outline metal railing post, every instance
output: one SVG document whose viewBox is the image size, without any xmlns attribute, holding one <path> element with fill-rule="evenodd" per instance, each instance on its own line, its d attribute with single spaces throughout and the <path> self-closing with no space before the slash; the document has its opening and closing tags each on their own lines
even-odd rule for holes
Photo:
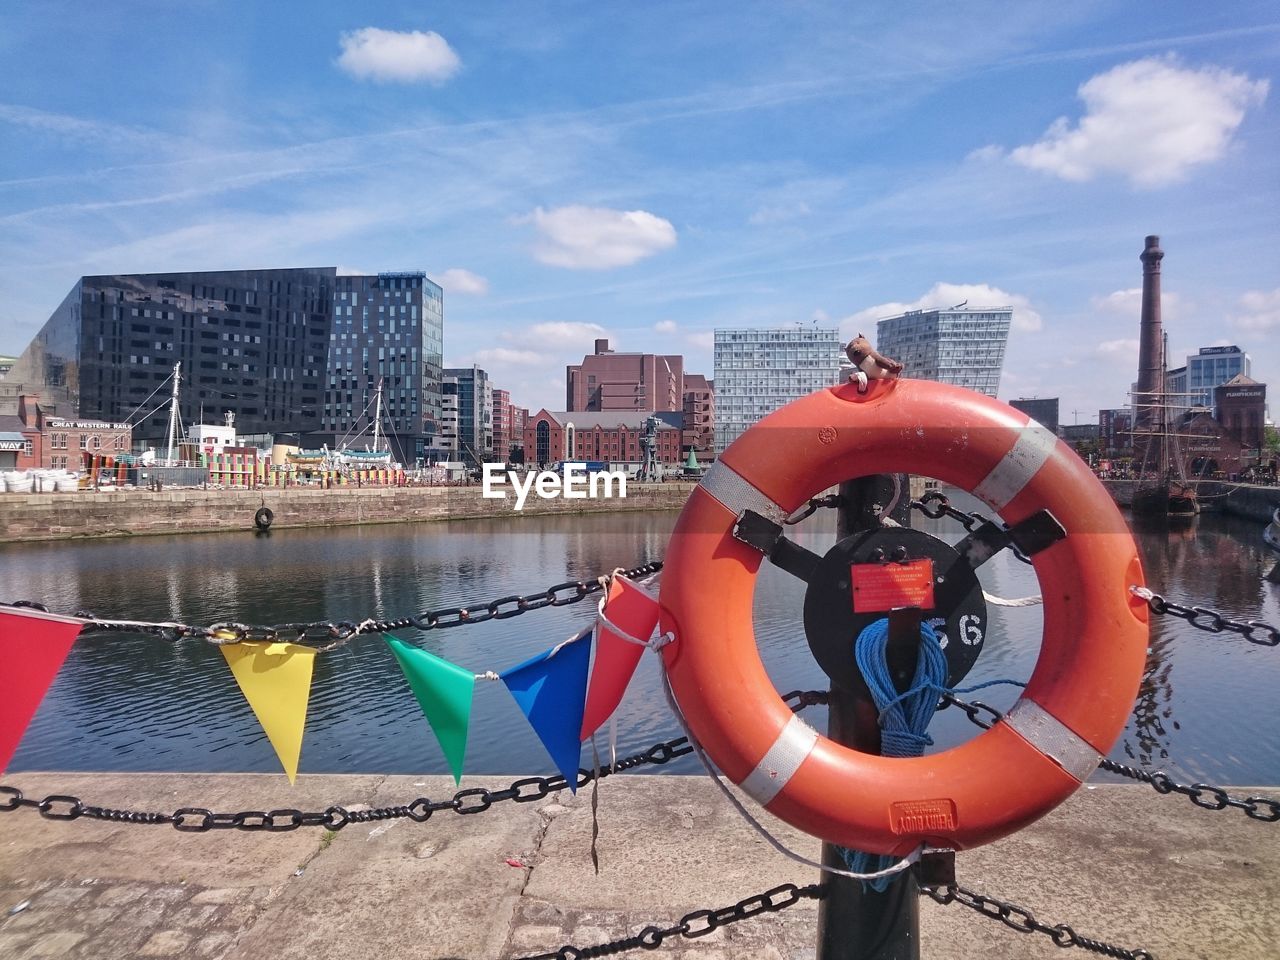
<svg viewBox="0 0 1280 960">
<path fill-rule="evenodd" d="M 822 878 L 830 883 L 830 893 L 819 904 L 817 960 L 919 960 L 919 890 L 914 872 L 907 870 L 893 879 L 882 893 L 859 881 L 824 873 Z M 838 514 L 838 537 L 843 538 L 857 531 L 879 528 L 881 512 L 890 509 L 889 516 L 903 526 L 909 526 L 910 511 L 909 477 L 898 474 L 898 501 L 893 504 L 895 487 L 893 475 L 875 475 L 844 483 L 840 488 L 841 505 Z M 880 753 L 880 734 L 876 708 L 867 689 L 847 690 L 833 684 L 830 692 L 828 737 L 839 743 L 870 753 Z M 914 673 L 919 642 L 918 617 L 906 617 L 908 627 L 913 621 L 917 628 L 904 630 L 891 618 L 887 660 L 897 689 L 906 690 Z M 822 862 L 826 865 L 847 868 L 835 844 L 823 843 Z"/>
</svg>

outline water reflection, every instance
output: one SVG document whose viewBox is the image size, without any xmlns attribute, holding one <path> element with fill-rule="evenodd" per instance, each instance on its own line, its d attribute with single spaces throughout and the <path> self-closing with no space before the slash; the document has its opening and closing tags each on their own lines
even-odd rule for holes
<svg viewBox="0 0 1280 960">
<path fill-rule="evenodd" d="M 661 557 L 676 514 L 611 515 L 273 531 L 270 537 L 236 534 L 0 546 L 3 599 L 33 598 L 61 611 L 89 609 L 102 616 L 201 623 L 386 618 L 532 590 Z M 78 641 L 14 758 L 13 769 L 275 771 L 279 765 L 218 651 L 205 643 L 113 636 Z M 1233 636 L 1212 636 L 1170 617 L 1156 617 L 1151 636 L 1151 653 L 1132 720 L 1112 755 L 1117 759 L 1216 783 L 1280 783 L 1280 742 L 1246 732 L 1271 729 L 1280 717 L 1273 691 L 1280 682 L 1280 654 Z M 317 658 L 301 766 L 304 771 L 443 772 L 445 761 L 383 641 L 368 637 Z M 1178 603 L 1210 605 L 1232 618 L 1280 622 L 1280 588 L 1261 579 L 1272 561 L 1254 524 L 1206 514 L 1186 528 L 1140 528 L 1137 533 L 1149 584 Z M 591 619 L 594 607 L 588 602 L 463 629 L 401 634 L 436 654 L 476 672 L 502 670 L 569 636 Z M 768 565 L 762 569 L 754 598 L 757 638 L 766 668 L 779 691 L 826 687 L 801 632 L 804 584 Z M 473 773 L 551 773 L 550 763 L 501 683 L 480 683 L 476 689 L 467 767 Z M 1027 678 L 1035 665 L 1043 625 L 1039 607 L 992 611 L 985 649 L 965 683 Z M 639 749 L 676 734 L 661 694 L 656 658 L 646 656 L 618 716 L 620 750 Z M 1040 592 L 1033 570 L 1004 551 L 980 569 L 980 579 L 988 592 L 1014 598 Z M 822 554 L 834 541 L 834 516 L 822 510 L 793 531 L 797 541 Z M 940 712 L 932 731 L 938 750 L 967 739 L 976 732 L 956 710 Z M 955 523 L 915 518 L 917 526 L 954 543 L 963 533 Z M 979 695 L 1000 710 L 1013 704 L 1019 689 L 997 686 Z M 687 757 L 665 769 L 693 773 L 697 762 Z M 961 510 L 981 507 L 956 496 Z M 806 716 L 823 727 L 820 710 Z"/>
</svg>

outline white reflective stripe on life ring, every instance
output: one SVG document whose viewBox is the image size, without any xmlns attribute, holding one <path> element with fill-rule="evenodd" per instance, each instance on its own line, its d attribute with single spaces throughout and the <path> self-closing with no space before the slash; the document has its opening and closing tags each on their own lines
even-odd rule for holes
<svg viewBox="0 0 1280 960">
<path fill-rule="evenodd" d="M 1055 434 L 1039 423 L 1031 421 L 1027 426 L 1019 429 L 1016 442 L 984 479 L 971 493 L 997 511 L 1001 510 L 1019 494 L 1054 452 L 1058 439 Z"/>
<path fill-rule="evenodd" d="M 736 517 L 746 510 L 750 510 L 780 525 L 788 516 L 786 511 L 747 480 L 718 459 L 706 472 L 700 483 L 700 487 L 720 503 Z"/>
<path fill-rule="evenodd" d="M 1005 714 L 1003 721 L 1034 748 L 1053 761 L 1076 780 L 1084 783 L 1103 759 L 1098 752 L 1035 701 L 1023 697 Z"/>
<path fill-rule="evenodd" d="M 774 743 L 754 769 L 739 785 L 741 789 L 763 806 L 767 805 L 787 784 L 813 749 L 819 738 L 818 732 L 793 714 Z"/>
</svg>

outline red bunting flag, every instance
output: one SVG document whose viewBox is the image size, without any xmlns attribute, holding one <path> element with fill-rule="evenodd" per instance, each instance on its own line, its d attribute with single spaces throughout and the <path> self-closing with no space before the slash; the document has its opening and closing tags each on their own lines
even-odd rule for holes
<svg viewBox="0 0 1280 960">
<path fill-rule="evenodd" d="M 648 641 L 659 618 L 659 608 L 655 599 L 636 583 L 618 574 L 612 579 L 604 606 L 604 616 L 597 622 L 595 657 L 589 684 L 580 737 L 584 742 L 612 715 L 618 706 L 646 647 L 620 637 L 617 631 L 622 631 L 636 639 Z"/>
<path fill-rule="evenodd" d="M 21 607 L 0 607 L 0 773 L 5 770 L 35 712 L 86 621 Z"/>
</svg>

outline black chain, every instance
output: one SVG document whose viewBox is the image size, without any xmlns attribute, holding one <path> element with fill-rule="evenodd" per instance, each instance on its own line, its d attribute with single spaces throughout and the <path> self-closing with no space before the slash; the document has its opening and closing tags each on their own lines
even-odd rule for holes
<svg viewBox="0 0 1280 960">
<path fill-rule="evenodd" d="M 658 949 L 666 939 L 677 936 L 692 939 L 707 935 L 720 928 L 765 913 L 774 913 L 788 908 L 804 900 L 820 900 L 829 893 L 829 884 L 812 884 L 801 887 L 787 883 L 719 909 L 702 909 L 687 914 L 676 923 L 668 927 L 647 926 L 637 934 L 606 943 L 583 947 L 566 945 L 553 952 L 526 957 L 522 960 L 583 960 L 615 954 L 639 948 L 650 950 Z"/>
<path fill-rule="evenodd" d="M 1202 606 L 1185 607 L 1143 588 L 1135 588 L 1134 593 L 1144 600 L 1152 612 L 1159 615 L 1168 615 L 1184 620 L 1195 628 L 1214 634 L 1228 632 L 1238 634 L 1249 642 L 1262 646 L 1273 647 L 1280 646 L 1280 628 L 1262 621 L 1239 621 L 1230 619 L 1218 612 Z"/>
<path fill-rule="evenodd" d="M 838 508 L 842 500 L 838 494 L 830 494 L 822 497 L 809 499 L 804 507 L 800 508 L 798 512 L 794 513 L 785 519 L 784 523 L 788 525 L 796 525 L 820 509 L 825 508 Z"/>
<path fill-rule="evenodd" d="M 1158 793 L 1165 795 L 1175 793 L 1185 796 L 1194 804 L 1204 809 L 1217 811 L 1232 808 L 1243 810 L 1247 816 L 1258 821 L 1271 823 L 1280 822 L 1280 801 L 1265 797 L 1253 796 L 1243 799 L 1233 797 L 1220 787 L 1203 783 L 1187 784 L 1178 783 L 1162 771 L 1151 773 L 1104 758 L 1100 764 L 1101 768 L 1148 784 Z"/>
<path fill-rule="evenodd" d="M 944 516 L 957 521 L 970 533 L 983 524 L 989 522 L 989 518 L 977 512 L 966 513 L 950 505 L 949 497 L 937 490 L 928 490 L 921 499 L 910 501 L 909 507 L 919 511 L 929 519 L 940 519 Z M 1017 559 L 1027 564 L 1032 564 L 1032 559 L 1016 546 L 1010 543 L 1009 548 Z"/>
<path fill-rule="evenodd" d="M 315 648 L 321 653 L 342 646 L 357 635 L 413 628 L 423 631 L 483 623 L 492 620 L 502 620 L 547 607 L 560 607 L 579 602 L 605 589 L 600 578 L 556 584 L 539 593 L 501 597 L 486 603 L 482 601 L 389 620 L 367 620 L 361 623 L 324 621 L 259 626 L 225 622 L 205 627 L 171 623 L 139 623 L 102 620 L 90 613 L 78 612 L 73 616 L 90 621 L 82 629 L 82 634 L 113 632 L 156 636 L 172 641 L 190 637 L 206 640 L 217 645 L 250 641 L 303 643 L 309 641 L 321 644 Z M 638 578 L 657 573 L 663 566 L 662 561 L 653 561 L 621 572 L 625 577 Z M 0 606 L 23 607 L 48 612 L 43 605 L 29 601 L 17 601 Z"/>
<path fill-rule="evenodd" d="M 503 801 L 532 802 L 569 787 L 568 779 L 559 774 L 548 777 L 529 777 L 516 780 L 504 789 L 469 788 L 457 791 L 450 800 L 434 801 L 421 796 L 409 804 L 355 811 L 336 804 L 320 812 L 304 812 L 293 808 L 220 814 L 202 807 L 186 807 L 167 813 L 110 809 L 86 804 L 79 797 L 63 794 L 49 795 L 40 800 L 26 797 L 19 788 L 0 784 L 0 813 L 11 812 L 23 807 L 36 809 L 45 819 L 69 821 L 84 818 L 143 825 L 169 824 L 181 832 L 205 832 L 218 829 L 282 832 L 317 826 L 336 831 L 349 824 L 406 818 L 425 823 L 435 812 L 449 810 L 462 815 L 478 814 Z M 681 736 L 655 745 L 598 770 L 599 779 L 644 765 L 662 765 L 693 752 L 686 736 Z M 827 703 L 828 695 L 825 691 L 792 691 L 781 698 L 797 713 L 810 706 Z M 579 769 L 574 788 L 580 788 L 597 779 L 595 770 Z"/>
<path fill-rule="evenodd" d="M 1242 810 L 1249 818 L 1268 823 L 1280 822 L 1280 801 L 1265 797 L 1253 796 L 1242 799 L 1233 796 L 1221 787 L 1203 783 L 1183 784 L 1177 782 L 1164 772 L 1152 773 L 1122 764 L 1104 757 L 1099 764 L 1100 768 L 1147 784 L 1162 795 L 1177 794 L 1185 796 L 1194 804 L 1204 809 L 1217 811 L 1232 808 Z M 988 729 L 1003 716 L 1001 712 L 980 701 L 969 703 L 945 692 L 941 698 L 944 707 L 953 705 L 963 711 L 971 722 L 984 729 Z"/>
<path fill-rule="evenodd" d="M 1128 949 L 1083 936 L 1066 924 L 1050 925 L 1036 919 L 1031 911 L 1016 904 L 978 893 L 953 884 L 945 887 L 922 886 L 920 890 L 942 905 L 958 903 L 992 919 L 998 920 L 1010 928 L 1021 933 L 1040 933 L 1048 935 L 1058 947 L 1077 947 L 1120 960 L 1155 960 L 1154 955 L 1145 949 Z"/>
</svg>

